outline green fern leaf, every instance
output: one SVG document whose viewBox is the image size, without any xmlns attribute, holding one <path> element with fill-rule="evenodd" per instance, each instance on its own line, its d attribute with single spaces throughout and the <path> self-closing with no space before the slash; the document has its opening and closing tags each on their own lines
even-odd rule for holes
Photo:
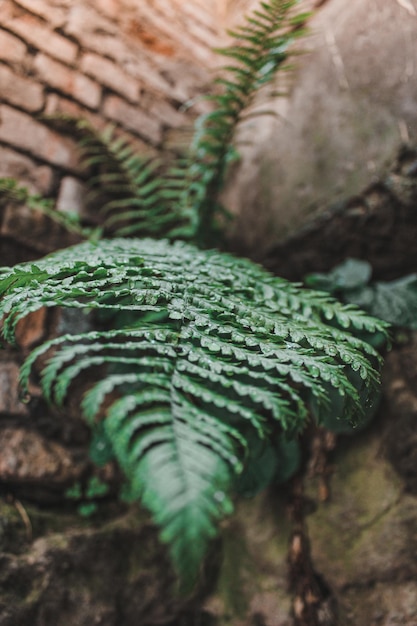
<svg viewBox="0 0 417 626">
<path fill-rule="evenodd" d="M 357 421 L 367 396 L 372 397 L 378 387 L 380 358 L 371 346 L 350 334 L 361 327 L 369 332 L 385 332 L 385 325 L 353 307 L 343 306 L 323 293 L 307 291 L 271 275 L 250 261 L 211 251 L 201 251 L 190 245 L 152 240 L 115 240 L 87 243 L 57 252 L 34 264 L 22 264 L 0 273 L 0 310 L 5 338 L 12 339 L 17 319 L 42 307 L 65 307 L 98 311 L 102 324 L 113 328 L 56 338 L 35 349 L 22 368 L 22 384 L 26 386 L 37 359 L 50 355 L 40 379 L 47 400 L 63 406 L 74 381 L 88 374 L 92 384 L 81 404 L 85 419 L 92 425 L 101 418 L 112 448 L 131 485 L 131 491 L 142 500 L 161 529 L 161 538 L 169 544 L 174 562 L 184 581 L 192 581 L 220 519 L 232 510 L 232 492 L 238 476 L 251 461 L 251 442 L 267 442 L 282 432 L 293 438 L 304 426 L 312 408 L 318 420 L 329 413 L 329 390 L 339 398 L 340 420 Z"/>
</svg>

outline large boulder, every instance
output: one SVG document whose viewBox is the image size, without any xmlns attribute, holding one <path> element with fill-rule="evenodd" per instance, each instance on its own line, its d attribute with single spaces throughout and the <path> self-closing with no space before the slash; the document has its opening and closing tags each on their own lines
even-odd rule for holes
<svg viewBox="0 0 417 626">
<path fill-rule="evenodd" d="M 297 61 L 298 69 L 290 79 L 289 98 L 280 98 L 267 108 L 273 108 L 279 117 L 254 118 L 245 125 L 244 138 L 252 141 L 252 147 L 243 148 L 243 159 L 228 191 L 228 200 L 238 217 L 234 227 L 234 235 L 241 250 L 260 250 L 291 232 L 322 207 L 356 193 L 382 173 L 386 163 L 391 161 L 401 143 L 415 140 L 417 136 L 417 82 L 415 78 L 417 63 L 417 49 L 414 43 L 417 32 L 417 10 L 412 1 L 386 0 L 326 0 L 309 23 L 310 35 L 297 44 L 305 51 Z"/>
</svg>

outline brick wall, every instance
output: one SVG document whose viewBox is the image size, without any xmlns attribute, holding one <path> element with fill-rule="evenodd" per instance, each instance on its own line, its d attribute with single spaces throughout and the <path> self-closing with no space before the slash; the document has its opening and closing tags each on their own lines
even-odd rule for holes
<svg viewBox="0 0 417 626">
<path fill-rule="evenodd" d="M 206 91 L 212 77 L 212 68 L 218 62 L 211 48 L 219 44 L 219 36 L 226 18 L 217 0 L 148 0 L 142 3 L 135 0 L 0 0 L 0 176 L 14 176 L 38 192 L 59 196 L 58 207 L 67 208 L 79 198 L 77 154 L 72 141 L 57 134 L 42 120 L 42 115 L 63 112 L 86 118 L 99 128 L 111 122 L 130 135 L 140 150 L 158 150 L 176 140 L 205 104 L 197 97 Z M 189 110 L 182 105 L 190 101 L 196 102 Z"/>
<path fill-rule="evenodd" d="M 173 147 L 205 104 L 197 99 L 209 86 L 218 59 L 210 49 L 220 43 L 230 14 L 226 3 L 217 0 L 0 0 L 0 177 L 13 176 L 33 190 L 57 198 L 57 210 L 76 210 L 83 204 L 76 147 L 71 139 L 58 134 L 42 118 L 43 114 L 62 112 L 86 118 L 99 128 L 110 122 L 129 135 L 140 150 L 155 152 Z M 51 466 L 49 455 L 51 447 L 50 430 L 55 435 L 56 416 L 50 417 L 44 407 L 40 409 L 42 428 L 38 430 L 32 407 L 22 403 L 19 393 L 19 366 L 28 348 L 55 331 L 57 316 L 42 309 L 20 322 L 17 335 L 19 349 L 2 350 L 0 361 L 0 481 L 14 492 L 29 480 L 32 490 L 46 481 L 50 484 L 66 484 L 71 478 L 66 471 L 46 476 Z M 34 258 L 76 240 L 48 218 L 25 207 L 0 206 L 0 266 Z M 63 468 L 66 452 L 61 446 L 59 468 Z M 65 465 L 83 470 L 79 460 Z M 35 406 L 38 391 L 34 386 L 31 391 Z M 184 109 L 183 104 L 196 99 L 194 106 Z M 23 423 L 31 414 L 30 429 Z"/>
</svg>

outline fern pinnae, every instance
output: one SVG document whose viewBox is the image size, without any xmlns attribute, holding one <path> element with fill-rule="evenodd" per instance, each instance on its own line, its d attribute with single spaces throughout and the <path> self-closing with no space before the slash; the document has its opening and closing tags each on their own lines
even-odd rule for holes
<svg viewBox="0 0 417 626">
<path fill-rule="evenodd" d="M 132 482 L 134 489 L 162 528 L 162 538 L 172 546 L 171 553 L 175 563 L 190 573 L 197 570 L 210 538 L 215 534 L 215 521 L 226 511 L 231 509 L 231 504 L 223 489 L 230 475 L 229 464 L 223 461 L 219 463 L 218 455 L 194 439 L 192 428 L 185 422 L 181 428 L 179 436 L 170 424 L 160 428 L 157 434 L 145 430 L 143 443 L 140 439 L 132 446 L 130 442 L 131 433 L 125 438 L 120 438 L 120 423 L 112 430 L 113 421 L 108 420 L 108 426 L 113 435 L 118 437 L 116 446 L 120 444 L 119 453 L 125 458 L 129 458 L 129 449 L 134 458 L 134 465 L 139 471 L 134 473 Z M 154 480 L 150 483 L 144 483 L 141 476 L 153 474 Z M 224 498 L 224 502 L 214 505 L 216 492 Z M 187 437 L 188 432 L 192 438 Z"/>
<path fill-rule="evenodd" d="M 144 359 L 116 356 L 101 355 L 97 356 L 89 356 L 83 359 L 78 359 L 77 362 L 65 368 L 56 375 L 54 381 L 54 402 L 61 407 L 67 395 L 70 384 L 85 370 L 90 370 L 94 367 L 113 365 L 119 368 L 124 366 L 137 367 L 143 367 Z M 154 373 L 143 371 L 137 376 L 136 382 L 139 387 L 143 383 L 153 385 L 158 389 L 166 387 L 169 383 L 169 378 L 158 372 L 158 364 L 152 359 L 152 364 L 155 369 Z M 144 361 L 149 363 L 149 358 Z M 169 369 L 161 367 L 161 369 Z"/>
<path fill-rule="evenodd" d="M 231 494 L 237 475 L 247 461 L 251 433 L 266 442 L 273 432 L 286 432 L 293 436 L 302 429 L 315 399 L 323 406 L 331 388 L 342 398 L 340 417 L 349 419 L 361 406 L 362 394 L 372 393 L 377 383 L 375 352 L 364 350 L 364 342 L 351 340 L 348 331 L 325 324 L 323 312 L 328 305 L 334 322 L 334 312 L 355 318 L 358 312 L 324 302 L 321 296 L 306 292 L 274 278 L 259 267 L 218 252 L 204 252 L 184 243 L 171 244 L 163 240 L 116 240 L 87 243 L 53 254 L 36 265 L 23 264 L 4 275 L 6 295 L 1 305 L 6 324 L 30 302 L 30 307 L 81 307 L 86 310 L 101 309 L 114 313 L 113 322 L 122 325 L 120 329 L 93 331 L 51 341 L 36 350 L 24 366 L 23 379 L 27 378 L 37 359 L 54 350 L 44 373 L 45 395 L 55 402 L 64 402 L 73 381 L 100 366 L 104 382 L 93 382 L 82 406 L 89 424 L 101 418 L 118 460 L 135 490 L 161 527 L 161 537 L 170 543 L 173 559 L 185 578 L 192 578 L 220 518 L 232 508 Z"/>
<path fill-rule="evenodd" d="M 234 427 L 223 420 L 219 419 L 199 408 L 196 408 L 192 402 L 184 396 L 181 397 L 178 391 L 174 389 L 172 392 L 172 397 L 182 408 L 189 422 L 194 424 L 195 428 L 223 446 L 223 455 L 227 453 L 227 460 L 235 467 L 237 474 L 243 470 L 243 463 L 236 453 L 237 449 L 242 450 L 245 456 L 248 447 L 246 438 L 239 432 L 238 428 Z"/>
<path fill-rule="evenodd" d="M 108 375 L 101 381 L 97 383 L 89 390 L 84 395 L 81 402 L 81 408 L 82 414 L 86 420 L 91 425 L 93 425 L 97 414 L 100 414 L 101 408 L 107 396 L 111 394 L 119 388 L 131 385 L 135 385 L 137 381 L 137 374 L 131 373 L 126 374 L 118 374 Z"/>
<path fill-rule="evenodd" d="M 268 345 L 267 350 L 268 358 L 258 354 L 254 355 L 251 351 L 234 348 L 229 342 L 216 339 L 219 350 L 215 352 L 215 357 L 205 351 L 194 349 L 192 353 L 187 356 L 189 360 L 194 359 L 211 371 L 219 373 L 223 371 L 228 375 L 232 376 L 233 380 L 246 379 L 261 387 L 266 385 L 270 388 L 275 389 L 279 387 L 290 391 L 285 382 L 286 378 L 297 383 L 302 382 L 303 386 L 309 389 L 318 398 L 322 398 L 324 393 L 316 374 L 314 377 L 307 366 L 306 371 L 301 371 L 300 364 L 306 365 L 304 361 L 299 359 L 292 366 L 284 363 L 294 361 L 291 351 L 283 349 L 278 352 Z M 206 339 L 208 345 L 213 341 L 205 338 L 201 333 L 193 333 L 204 344 Z M 301 419 L 305 416 L 305 410 L 298 405 L 298 413 Z M 233 361 L 236 365 L 230 363 L 230 356 L 233 356 Z M 295 402 L 299 403 L 300 399 L 298 395 Z M 312 367 L 317 363 L 312 359 Z M 295 396 L 292 391 L 291 395 L 295 400 Z M 275 361 L 270 358 L 273 354 Z M 329 370 L 334 366 L 328 365 Z"/>
</svg>

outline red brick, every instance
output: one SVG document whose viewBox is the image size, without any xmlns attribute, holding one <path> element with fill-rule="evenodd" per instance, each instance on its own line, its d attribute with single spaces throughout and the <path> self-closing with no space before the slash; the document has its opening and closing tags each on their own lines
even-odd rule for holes
<svg viewBox="0 0 417 626">
<path fill-rule="evenodd" d="M 26 45 L 22 41 L 10 34 L 4 31 L 0 30 L 0 59 L 6 61 L 14 63 L 22 63 L 26 55 L 27 49 Z"/>
<path fill-rule="evenodd" d="M 96 4 L 99 10 L 106 15 L 112 19 L 116 19 L 120 9 L 120 5 L 118 0 L 96 0 Z"/>
<path fill-rule="evenodd" d="M 11 415 L 28 415 L 28 409 L 26 405 L 21 402 L 19 395 L 19 367 L 16 363 L 0 361 L 0 413 Z"/>
<path fill-rule="evenodd" d="M 105 18 L 91 6 L 93 3 L 81 3 L 80 2 L 69 11 L 67 24 L 65 26 L 65 32 L 80 41 L 86 43 L 85 37 L 100 33 L 113 35 L 117 46 L 117 34 L 119 29 L 118 20 Z"/>
<path fill-rule="evenodd" d="M 211 63 L 215 57 L 210 47 L 220 44 L 218 40 L 210 31 L 203 30 L 196 25 L 194 19 L 189 19 L 184 15 L 183 2 L 181 4 L 181 8 L 175 7 L 172 2 L 167 2 L 163 0 L 161 2 L 141 3 L 139 16 L 136 20 L 141 28 L 143 22 L 156 33 L 170 41 L 174 40 L 178 51 L 184 50 L 195 59 L 199 59 L 206 65 Z M 207 36 L 210 40 L 210 46 L 207 40 Z"/>
<path fill-rule="evenodd" d="M 2 99 L 9 103 L 20 107 L 32 112 L 36 112 L 41 110 L 44 104 L 44 96 L 42 87 L 35 81 L 19 76 L 14 73 L 6 66 L 0 65 L 0 91 Z"/>
<path fill-rule="evenodd" d="M 82 71 L 98 80 L 99 82 L 120 94 L 133 102 L 137 102 L 139 93 L 139 84 L 133 77 L 129 76 L 124 72 L 114 63 L 95 54 L 88 53 L 83 56 L 80 67 Z"/>
<path fill-rule="evenodd" d="M 143 111 L 137 107 L 131 106 L 116 96 L 110 96 L 106 98 L 104 105 L 104 114 L 110 119 L 119 123 L 124 127 L 136 133 L 145 139 L 149 140 L 152 144 L 159 144 L 162 138 L 161 129 L 161 124 L 154 118 L 148 115 Z"/>
<path fill-rule="evenodd" d="M 132 55 L 129 59 L 124 62 L 124 67 L 129 74 L 139 79 L 140 83 L 144 85 L 145 87 L 160 93 L 167 97 L 175 97 L 173 94 L 173 85 L 161 76 L 155 63 L 151 63 L 143 56 L 139 54 L 135 56 Z M 161 66 L 165 68 L 166 64 L 166 58 Z"/>
<path fill-rule="evenodd" d="M 82 214 L 84 209 L 85 203 L 86 188 L 79 180 L 73 177 L 64 177 L 61 182 L 59 193 L 56 205 L 56 210 L 68 213 L 68 212 Z"/>
<path fill-rule="evenodd" d="M 106 124 L 106 123 L 101 117 L 71 100 L 61 97 L 57 93 L 52 93 L 47 95 L 45 110 L 45 115 L 53 115 L 63 113 L 70 116 L 87 120 L 97 129 L 103 128 Z"/>
<path fill-rule="evenodd" d="M 40 53 L 35 57 L 34 66 L 40 78 L 49 85 L 61 91 L 67 95 L 71 95 L 74 99 L 91 108 L 98 108 L 101 98 L 101 87 L 96 83 L 79 72 L 72 70 L 66 66 L 52 59 L 44 54 Z"/>
<path fill-rule="evenodd" d="M 153 60 L 153 50 L 150 55 L 144 52 L 143 37 L 139 36 L 145 32 L 143 26 L 135 21 L 129 21 L 127 32 L 129 36 L 121 38 L 115 31 L 115 21 L 111 21 L 101 17 L 88 6 L 77 6 L 71 13 L 65 31 L 80 42 L 82 48 L 98 54 L 101 57 L 106 57 L 117 62 L 117 66 L 123 70 L 130 76 L 139 79 L 140 84 L 145 83 L 153 89 L 167 96 L 171 95 L 172 85 L 161 76 Z M 167 47 L 166 35 L 161 43 Z M 104 5 L 109 8 L 106 0 Z"/>
<path fill-rule="evenodd" d="M 188 126 L 190 123 L 190 118 L 177 110 L 167 102 L 156 98 L 150 94 L 148 94 L 140 101 L 146 110 L 163 122 L 165 126 L 178 127 Z"/>
<path fill-rule="evenodd" d="M 44 484 L 50 488 L 54 486 L 64 486 L 80 478 L 85 472 L 87 462 L 81 461 L 68 449 L 59 443 L 48 439 L 43 435 L 32 430 L 14 426 L 8 426 L 1 429 L 0 448 L 0 479 L 1 483 L 26 484 L 30 483 L 32 491 L 36 485 L 38 486 Z"/>
<path fill-rule="evenodd" d="M 31 159 L 3 146 L 0 146 L 0 177 L 12 177 L 16 179 L 34 193 L 41 193 L 46 194 L 50 193 L 53 181 L 53 174 L 51 168 L 45 165 L 39 166 Z"/>
<path fill-rule="evenodd" d="M 15 334 L 17 344 L 23 349 L 27 349 L 31 347 L 36 343 L 40 342 L 45 335 L 46 331 L 45 325 L 47 318 L 47 308 L 42 308 L 38 310 L 28 314 L 17 323 Z"/>
<path fill-rule="evenodd" d="M 184 17 L 187 16 L 195 23 L 199 23 L 207 29 L 209 29 L 213 32 L 217 32 L 218 28 L 218 23 L 212 7 L 208 7 L 206 2 L 199 7 L 195 1 L 190 3 L 184 3 L 183 0 L 175 0 L 174 3 L 178 5 L 178 10 Z"/>
<path fill-rule="evenodd" d="M 161 91 L 155 83 L 155 76 L 160 83 L 163 73 L 163 79 L 168 88 L 161 92 L 169 99 L 174 99 L 180 102 L 186 102 L 207 91 L 207 86 L 212 84 L 213 76 L 207 69 L 196 66 L 192 66 L 182 58 L 168 59 L 154 57 L 151 71 L 143 78 L 146 88 L 149 84 L 153 91 L 154 85 L 156 90 Z M 141 72 L 142 59 L 136 60 L 132 61 L 132 68 L 129 67 L 129 72 L 135 75 L 135 65 Z"/>
<path fill-rule="evenodd" d="M 47 2 L 43 0 L 14 0 L 15 4 L 20 6 L 34 14 L 44 19 L 54 28 L 60 28 L 65 22 L 66 16 L 66 12 L 62 9 L 52 6 L 51 2 Z"/>
<path fill-rule="evenodd" d="M 3 22 L 4 26 L 20 36 L 28 43 L 38 49 L 43 51 L 60 60 L 70 64 L 75 61 L 78 51 L 77 45 L 53 31 L 39 19 L 29 15 L 22 16 L 24 17 L 8 19 Z"/>
<path fill-rule="evenodd" d="M 88 48 L 90 52 L 95 52 L 101 57 L 107 57 L 117 62 L 118 66 L 125 69 L 125 63 L 130 59 L 136 56 L 126 45 L 122 40 L 117 39 L 114 35 L 106 34 L 87 33 L 83 34 L 82 33 L 77 36 L 83 47 Z"/>
<path fill-rule="evenodd" d="M 19 148 L 25 150 L 42 159 L 52 164 L 72 170 L 79 170 L 75 149 L 72 141 L 59 135 L 42 124 L 36 121 L 29 116 L 14 109 L 6 105 L 0 105 L 0 140 Z"/>
</svg>

